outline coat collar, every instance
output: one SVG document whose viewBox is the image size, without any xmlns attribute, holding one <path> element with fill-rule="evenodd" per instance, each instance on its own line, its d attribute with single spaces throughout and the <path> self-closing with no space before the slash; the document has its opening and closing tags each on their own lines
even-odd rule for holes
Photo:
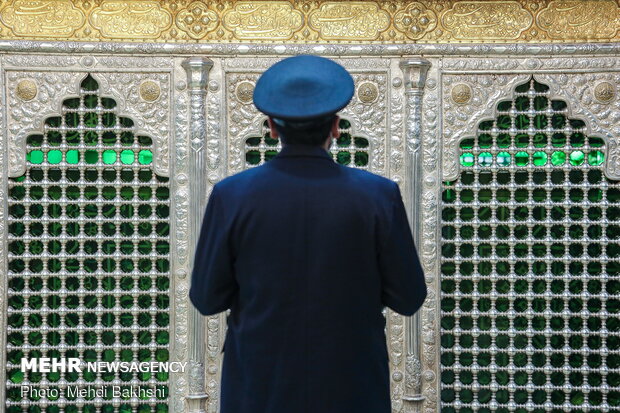
<svg viewBox="0 0 620 413">
<path fill-rule="evenodd" d="M 329 160 L 333 162 L 333 158 L 325 149 L 320 146 L 309 145 L 301 144 L 285 144 L 280 151 L 274 158 L 297 157 L 315 157 L 324 158 Z"/>
</svg>

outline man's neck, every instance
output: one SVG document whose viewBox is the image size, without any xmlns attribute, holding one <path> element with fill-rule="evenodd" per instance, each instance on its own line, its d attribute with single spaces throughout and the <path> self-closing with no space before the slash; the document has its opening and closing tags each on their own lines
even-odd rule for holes
<svg viewBox="0 0 620 413">
<path fill-rule="evenodd" d="M 332 141 L 331 135 L 322 145 L 317 145 L 317 147 L 319 147 L 323 149 L 328 152 L 330 148 Z M 286 147 L 288 144 L 281 142 L 281 144 L 282 148 Z"/>
</svg>

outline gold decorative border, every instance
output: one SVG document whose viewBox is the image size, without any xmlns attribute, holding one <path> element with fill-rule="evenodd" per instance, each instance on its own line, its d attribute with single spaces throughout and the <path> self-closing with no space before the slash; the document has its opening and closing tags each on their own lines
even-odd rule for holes
<svg viewBox="0 0 620 413">
<path fill-rule="evenodd" d="M 139 41 L 181 43 L 277 42 L 298 43 L 548 43 L 612 42 L 620 40 L 620 8 L 617 0 L 424 0 L 356 1 L 290 0 L 286 1 L 210 0 L 5 0 L 0 7 L 0 40 L 30 39 L 35 40 L 106 41 Z"/>
</svg>

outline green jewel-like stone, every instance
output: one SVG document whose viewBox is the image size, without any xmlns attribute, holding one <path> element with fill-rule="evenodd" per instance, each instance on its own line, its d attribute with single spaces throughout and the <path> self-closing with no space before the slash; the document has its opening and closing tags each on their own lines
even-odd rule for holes
<svg viewBox="0 0 620 413">
<path fill-rule="evenodd" d="M 581 151 L 572 151 L 569 156 L 569 160 L 571 165 L 576 166 L 583 164 L 585 157 L 584 153 Z"/>
<path fill-rule="evenodd" d="M 604 161 L 604 153 L 601 151 L 595 150 L 597 151 L 593 151 L 589 152 L 588 157 L 588 163 L 593 166 L 597 166 L 602 164 Z"/>
<path fill-rule="evenodd" d="M 546 165 L 547 161 L 547 156 L 546 152 L 538 151 L 533 154 L 533 162 L 535 166 L 542 166 Z"/>
<path fill-rule="evenodd" d="M 346 165 L 350 164 L 351 160 L 351 153 L 347 151 L 339 151 L 336 156 L 336 159 L 339 164 Z"/>
<path fill-rule="evenodd" d="M 62 159 L 62 152 L 59 150 L 50 150 L 47 154 L 47 159 L 49 164 L 59 164 Z"/>
<path fill-rule="evenodd" d="M 152 152 L 149 150 L 141 150 L 138 155 L 138 157 L 139 163 L 144 165 L 146 164 L 150 164 L 152 161 Z"/>
<path fill-rule="evenodd" d="M 462 166 L 466 167 L 470 167 L 474 165 L 475 161 L 474 155 L 471 153 L 463 153 L 460 157 L 460 161 Z"/>
<path fill-rule="evenodd" d="M 41 164 L 43 161 L 43 152 L 40 150 L 33 150 L 28 153 L 26 157 L 27 161 L 33 164 Z"/>
<path fill-rule="evenodd" d="M 501 152 L 497 154 L 497 164 L 500 166 L 506 166 L 510 165 L 510 154 L 507 152 Z"/>
<path fill-rule="evenodd" d="M 23 372 L 19 369 L 13 369 L 8 372 L 8 378 L 11 382 L 16 383 L 20 383 L 23 381 L 24 377 L 24 372 Z"/>
<path fill-rule="evenodd" d="M 484 167 L 489 166 L 491 166 L 493 162 L 493 156 L 488 152 L 481 152 L 478 157 L 479 165 Z"/>
<path fill-rule="evenodd" d="M 116 152 L 113 150 L 105 150 L 102 155 L 102 159 L 104 164 L 114 164 L 116 161 Z"/>
<path fill-rule="evenodd" d="M 135 153 L 131 150 L 123 150 L 120 155 L 120 159 L 122 163 L 128 165 L 133 163 L 135 159 Z M 251 151 L 249 152 L 254 152 L 258 153 L 258 151 Z"/>
<path fill-rule="evenodd" d="M 66 153 L 66 162 L 70 164 L 77 164 L 79 161 L 79 151 L 77 150 L 68 150 Z"/>
<path fill-rule="evenodd" d="M 529 154 L 526 152 L 522 151 L 515 153 L 515 162 L 517 166 L 526 166 L 529 162 Z"/>
<path fill-rule="evenodd" d="M 552 153 L 551 158 L 551 163 L 555 166 L 563 165 L 565 163 L 566 159 L 566 152 L 556 151 Z"/>
</svg>

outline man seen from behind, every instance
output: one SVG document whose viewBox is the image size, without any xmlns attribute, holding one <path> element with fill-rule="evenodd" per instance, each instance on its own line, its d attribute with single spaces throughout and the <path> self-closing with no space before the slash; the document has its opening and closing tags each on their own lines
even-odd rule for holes
<svg viewBox="0 0 620 413">
<path fill-rule="evenodd" d="M 214 186 L 208 201 L 195 254 L 190 293 L 191 302 L 205 316 L 228 310 L 220 399 L 220 413 L 390 413 L 389 371 L 383 311 L 386 306 L 403 315 L 413 315 L 421 306 L 427 293 L 423 275 L 398 185 L 391 180 L 360 169 L 339 165 L 327 150 L 339 135 L 337 112 L 349 104 L 354 92 L 353 78 L 340 64 L 322 57 L 302 55 L 282 60 L 271 67 L 258 80 L 254 93 L 254 102 L 259 111 L 267 115 L 272 137 L 280 139 L 283 148 L 274 158 L 264 164 L 223 179 Z"/>
</svg>

